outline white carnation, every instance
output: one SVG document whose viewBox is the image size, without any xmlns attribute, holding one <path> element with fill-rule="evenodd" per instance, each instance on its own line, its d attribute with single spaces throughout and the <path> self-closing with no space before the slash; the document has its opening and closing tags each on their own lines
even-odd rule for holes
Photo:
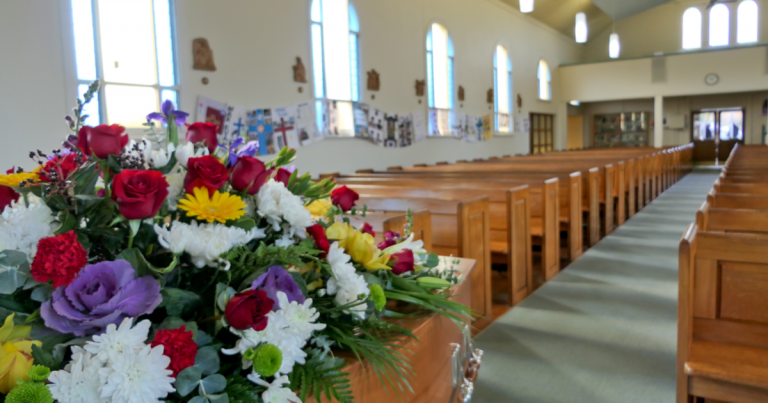
<svg viewBox="0 0 768 403">
<path fill-rule="evenodd" d="M 158 241 L 162 246 L 177 255 L 186 252 L 190 257 L 194 265 L 200 268 L 205 266 L 218 267 L 222 262 L 225 266 L 223 270 L 228 270 L 229 262 L 220 260 L 220 255 L 229 251 L 235 247 L 243 245 L 254 239 L 260 239 L 265 237 L 264 231 L 258 228 L 254 228 L 248 231 L 235 227 L 229 227 L 216 223 L 199 224 L 195 221 L 189 224 L 176 221 L 169 226 L 161 227 L 155 224 L 154 229 L 158 236 Z"/>
<path fill-rule="evenodd" d="M 257 210 L 258 215 L 266 218 L 275 231 L 280 231 L 283 220 L 289 224 L 288 232 L 291 236 L 306 237 L 306 228 L 312 226 L 314 223 L 309 212 L 305 207 L 301 198 L 293 194 L 286 188 L 283 183 L 270 179 L 267 183 L 262 186 L 257 194 L 258 209 Z"/>
<path fill-rule="evenodd" d="M 344 249 L 338 246 L 338 242 L 334 242 L 330 248 L 326 258 L 331 268 L 333 275 L 328 281 L 327 288 L 328 295 L 335 295 L 335 301 L 341 305 L 349 304 L 359 299 L 360 295 L 368 296 L 370 292 L 367 283 L 362 275 L 357 274 L 356 270 L 350 262 L 351 257 L 344 253 Z M 362 303 L 350 308 L 351 313 L 361 318 L 365 318 L 366 304 Z"/>
<path fill-rule="evenodd" d="M 27 254 L 29 261 L 33 260 L 37 250 L 38 241 L 43 238 L 52 236 L 60 224 L 54 222 L 53 212 L 37 198 L 30 195 L 29 200 L 29 208 L 24 204 L 23 199 L 6 207 L 0 216 L 0 250 L 17 250 Z"/>
</svg>

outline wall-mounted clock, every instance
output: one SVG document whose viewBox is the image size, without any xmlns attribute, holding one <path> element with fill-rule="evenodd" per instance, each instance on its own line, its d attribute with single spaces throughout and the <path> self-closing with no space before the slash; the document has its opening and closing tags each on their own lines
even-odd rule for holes
<svg viewBox="0 0 768 403">
<path fill-rule="evenodd" d="M 719 77 L 716 73 L 711 73 L 705 76 L 705 83 L 708 85 L 712 86 L 718 83 L 719 81 Z"/>
</svg>

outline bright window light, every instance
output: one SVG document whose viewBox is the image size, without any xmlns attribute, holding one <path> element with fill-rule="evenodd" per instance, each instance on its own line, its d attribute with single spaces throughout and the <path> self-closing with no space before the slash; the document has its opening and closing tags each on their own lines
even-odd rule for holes
<svg viewBox="0 0 768 403">
<path fill-rule="evenodd" d="M 151 0 L 99 0 L 99 18 L 102 64 L 103 73 L 105 81 L 141 85 L 153 85 L 158 83 L 154 32 L 153 5 Z"/>
<path fill-rule="evenodd" d="M 575 38 L 577 43 L 586 43 L 588 36 L 588 30 L 587 17 L 584 12 L 578 12 L 575 17 Z"/>
<path fill-rule="evenodd" d="M 684 11 L 682 25 L 683 23 L 682 44 L 683 49 L 697 49 L 701 47 L 702 29 L 702 15 L 700 10 L 695 7 L 691 7 Z"/>
<path fill-rule="evenodd" d="M 173 39 L 171 17 L 171 9 L 170 0 L 154 0 L 155 39 L 156 39 L 159 84 L 163 86 L 174 86 L 176 82 L 175 76 L 174 57 Z"/>
<path fill-rule="evenodd" d="M 534 9 L 534 0 L 521 0 L 519 1 L 520 11 L 523 13 L 529 13 L 533 11 Z"/>
<path fill-rule="evenodd" d="M 551 100 L 551 76 L 549 68 L 547 62 L 543 60 L 540 60 L 537 74 L 539 89 L 539 100 Z"/>
<path fill-rule="evenodd" d="M 96 67 L 96 63 L 93 13 L 91 0 L 72 0 L 72 9 L 74 33 L 75 52 L 77 75 L 78 80 L 94 80 L 97 78 Z"/>
<path fill-rule="evenodd" d="M 710 9 L 709 16 L 709 46 L 725 46 L 729 44 L 729 10 L 727 6 L 721 3 L 715 5 Z"/>
<path fill-rule="evenodd" d="M 350 64 L 349 59 L 350 50 L 349 43 L 349 25 L 348 4 L 347 0 L 322 0 L 323 32 L 324 58 L 327 98 L 338 100 L 351 100 Z"/>
<path fill-rule="evenodd" d="M 740 3 L 737 10 L 737 41 L 739 44 L 757 42 L 758 38 L 758 4 L 753 0 L 745 0 Z"/>
<path fill-rule="evenodd" d="M 106 108 L 110 123 L 117 123 L 127 127 L 140 127 L 146 120 L 147 111 L 159 111 L 158 94 L 156 89 L 152 87 L 113 85 L 108 84 L 105 88 L 105 96 L 109 101 Z"/>
<path fill-rule="evenodd" d="M 432 24 L 432 31 L 433 75 L 434 86 L 434 100 L 436 108 L 446 109 L 450 108 L 449 102 L 448 75 L 447 33 L 444 27 L 438 24 Z"/>
<path fill-rule="evenodd" d="M 612 33 L 609 38 L 609 57 L 614 59 L 619 57 L 620 53 L 620 44 L 619 35 L 616 33 Z"/>
<path fill-rule="evenodd" d="M 500 132 L 511 132 L 510 124 L 511 120 L 509 115 L 512 109 L 512 103 L 511 99 L 512 89 L 512 64 L 507 51 L 503 46 L 499 45 L 496 48 L 494 60 L 494 87 L 496 120 L 496 130 Z"/>
</svg>

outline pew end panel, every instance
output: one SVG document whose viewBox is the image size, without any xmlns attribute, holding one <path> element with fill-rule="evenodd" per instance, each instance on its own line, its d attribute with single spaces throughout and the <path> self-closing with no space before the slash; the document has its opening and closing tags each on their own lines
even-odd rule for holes
<svg viewBox="0 0 768 403">
<path fill-rule="evenodd" d="M 533 291 L 533 274 L 532 251 L 530 225 L 530 195 L 528 186 L 524 185 L 507 191 L 507 207 L 510 226 L 507 233 L 509 249 L 506 255 L 508 271 L 509 293 L 508 305 L 513 306 L 520 302 Z"/>
<path fill-rule="evenodd" d="M 613 196 L 615 168 L 613 164 L 609 164 L 605 166 L 604 183 L 604 193 L 605 197 L 604 201 L 605 205 L 604 216 L 604 235 L 607 236 L 613 231 L 615 225 L 614 222 L 614 200 Z"/>
<path fill-rule="evenodd" d="M 560 241 L 559 206 L 559 181 L 556 177 L 544 182 L 544 186 L 542 190 L 543 196 L 543 201 L 542 206 L 545 211 L 543 216 L 544 220 L 543 223 L 544 233 L 542 243 L 542 268 L 544 281 L 548 281 L 554 277 L 560 270 Z"/>
<path fill-rule="evenodd" d="M 492 317 L 491 258 L 489 225 L 490 217 L 489 200 L 486 195 L 475 199 L 460 201 L 457 208 L 458 246 L 459 256 L 476 260 L 478 270 L 473 271 L 472 286 L 472 306 L 482 307 L 482 316 L 477 320 L 476 327 L 483 327 L 489 325 Z"/>
<path fill-rule="evenodd" d="M 587 198 L 589 208 L 588 211 L 588 229 L 590 244 L 590 246 L 594 246 L 600 241 L 600 174 L 598 168 L 591 168 L 589 171 L 589 175 L 588 179 L 589 185 L 586 190 L 588 191 Z"/>
<path fill-rule="evenodd" d="M 636 174 L 635 159 L 630 159 L 627 163 L 627 173 L 626 171 L 628 194 L 627 204 L 628 212 L 628 218 L 634 217 L 637 207 L 638 201 L 637 197 L 636 184 Z"/>
<path fill-rule="evenodd" d="M 568 184 L 570 209 L 569 210 L 569 231 L 568 235 L 569 239 L 569 260 L 572 261 L 580 257 L 584 250 L 583 243 L 583 219 L 582 196 L 583 192 L 582 187 L 583 185 L 581 172 L 574 172 L 569 175 L 569 180 Z"/>
</svg>

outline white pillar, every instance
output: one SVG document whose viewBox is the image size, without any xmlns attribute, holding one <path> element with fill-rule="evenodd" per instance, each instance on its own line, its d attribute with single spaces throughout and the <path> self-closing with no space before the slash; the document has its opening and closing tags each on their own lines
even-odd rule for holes
<svg viewBox="0 0 768 403">
<path fill-rule="evenodd" d="M 556 114 L 555 139 L 555 150 L 567 150 L 567 127 L 568 111 L 567 104 L 563 102 L 559 102 Z"/>
<path fill-rule="evenodd" d="M 664 123 L 664 109 L 663 96 L 654 96 L 654 127 L 653 146 L 656 148 L 661 148 L 663 145 Z"/>
</svg>

